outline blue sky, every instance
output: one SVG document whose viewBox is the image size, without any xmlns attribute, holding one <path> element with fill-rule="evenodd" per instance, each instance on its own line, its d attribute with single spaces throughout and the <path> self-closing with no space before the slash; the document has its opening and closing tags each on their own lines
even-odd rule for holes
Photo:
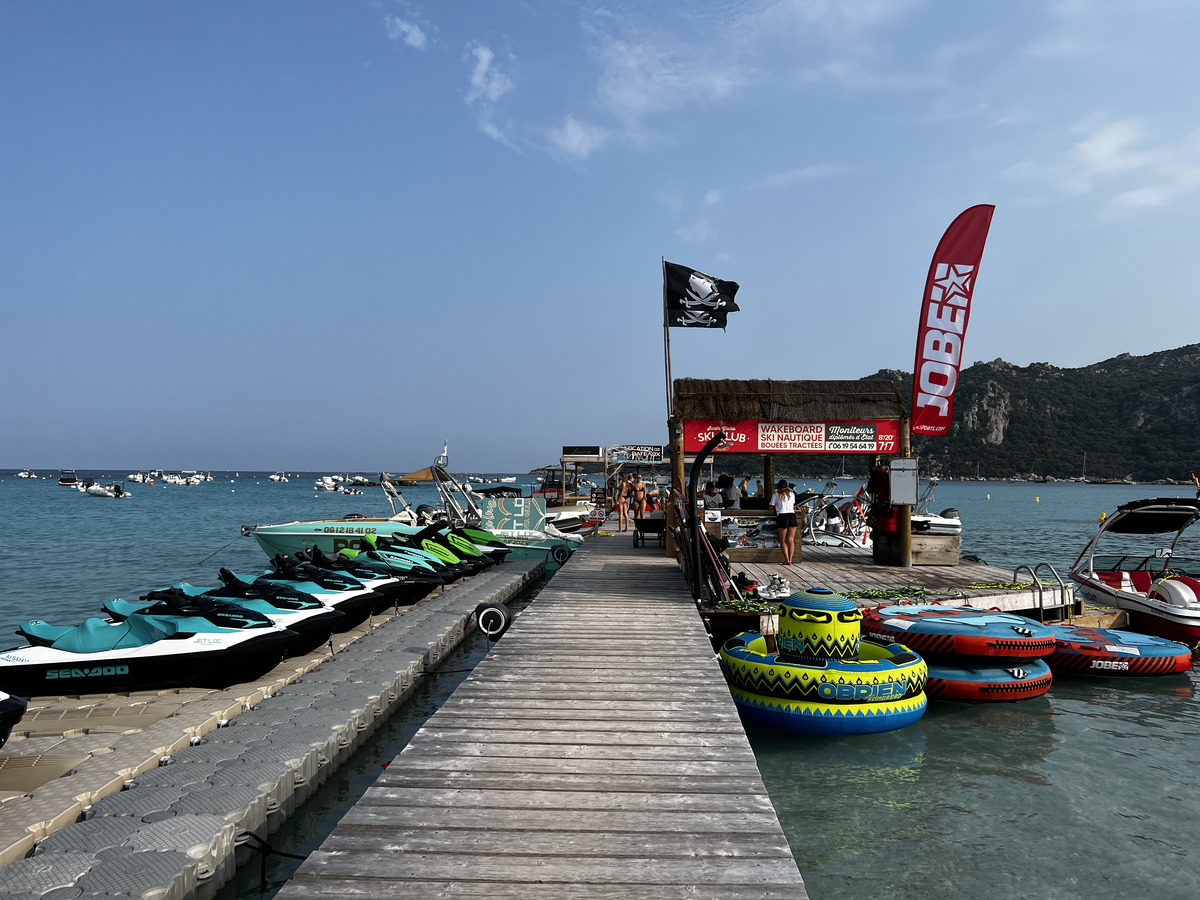
<svg viewBox="0 0 1200 900">
<path fill-rule="evenodd" d="M 520 470 L 556 459 L 560 445 L 665 442 L 660 258 L 742 284 L 727 332 L 672 330 L 674 375 L 723 378 L 857 378 L 885 367 L 911 370 L 921 289 L 935 243 L 957 212 L 978 202 L 997 204 L 977 284 L 963 359 L 1081 366 L 1125 352 L 1140 354 L 1200 341 L 1194 250 L 1200 189 L 1197 54 L 1200 5 L 1189 2 L 908 2 L 904 0 L 794 0 L 692 3 L 488 2 L 26 3 L 0 1 L 0 310 L 0 466 L 368 469 L 424 466 L 449 438 L 454 468 Z"/>
</svg>

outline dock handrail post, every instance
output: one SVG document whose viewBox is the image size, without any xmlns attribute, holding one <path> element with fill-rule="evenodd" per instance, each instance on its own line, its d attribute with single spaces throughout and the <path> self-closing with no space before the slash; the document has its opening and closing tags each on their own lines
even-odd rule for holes
<svg viewBox="0 0 1200 900">
<path fill-rule="evenodd" d="M 691 542 L 694 557 L 692 589 L 693 600 L 699 602 L 702 595 L 701 585 L 703 576 L 701 554 L 701 541 L 700 530 L 703 526 L 702 518 L 698 512 L 698 484 L 703 472 L 704 462 L 713 449 L 725 441 L 726 436 L 724 432 L 720 431 L 704 445 L 697 455 L 691 468 L 687 494 L 689 523 L 691 530 Z"/>
<path fill-rule="evenodd" d="M 683 424 L 681 420 L 673 416 L 668 419 L 669 448 L 672 477 L 672 491 L 684 492 L 685 480 L 683 442 Z M 674 532 L 676 525 L 675 504 L 668 499 L 666 507 L 667 530 L 666 534 L 665 555 L 678 559 L 680 555 L 674 539 Z"/>
<path fill-rule="evenodd" d="M 1023 570 L 1029 573 L 1033 587 L 1037 593 L 1039 616 L 1039 621 L 1045 623 L 1044 595 L 1043 590 L 1035 569 L 1026 564 L 1020 564 L 1014 570 L 1012 582 L 1017 585 L 1017 579 L 1019 572 Z"/>
<path fill-rule="evenodd" d="M 904 567 L 911 567 L 913 563 L 911 520 L 911 507 L 905 505 L 895 507 L 897 511 L 897 528 L 899 543 L 899 564 Z M 899 456 L 909 459 L 912 455 L 911 448 L 910 420 L 908 416 L 902 416 L 900 420 L 899 437 Z"/>
</svg>

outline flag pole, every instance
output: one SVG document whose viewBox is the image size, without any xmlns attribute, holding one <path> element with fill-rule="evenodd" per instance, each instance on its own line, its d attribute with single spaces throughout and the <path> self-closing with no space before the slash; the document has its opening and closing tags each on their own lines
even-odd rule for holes
<svg viewBox="0 0 1200 900">
<path fill-rule="evenodd" d="M 663 281 L 663 312 L 665 369 L 667 417 L 669 421 L 673 414 L 671 371 L 671 363 L 669 333 L 669 325 L 667 303 L 667 285 L 665 263 L 665 257 L 662 257 Z"/>
</svg>

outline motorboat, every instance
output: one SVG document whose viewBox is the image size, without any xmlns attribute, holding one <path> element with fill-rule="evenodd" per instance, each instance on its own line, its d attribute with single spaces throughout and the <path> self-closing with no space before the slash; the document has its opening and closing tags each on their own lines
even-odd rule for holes
<svg viewBox="0 0 1200 900">
<path fill-rule="evenodd" d="M 931 478 L 912 510 L 910 518 L 912 534 L 953 535 L 961 534 L 962 526 L 959 510 L 952 508 L 948 508 L 937 514 L 930 512 L 930 507 L 934 499 L 934 495 L 939 482 L 937 478 Z"/>
<path fill-rule="evenodd" d="M 1099 527 L 1070 570 L 1070 576 L 1078 585 L 1076 593 L 1090 602 L 1115 606 L 1126 611 L 1131 629 L 1177 641 L 1194 649 L 1200 646 L 1200 557 L 1184 555 L 1176 552 L 1183 534 L 1200 519 L 1200 499 L 1174 497 L 1136 500 L 1121 505 L 1111 514 L 1103 516 Z M 1101 539 L 1108 534 L 1127 536 L 1128 544 L 1118 553 L 1097 553 Z M 1174 535 L 1167 546 L 1152 537 Z"/>
<path fill-rule="evenodd" d="M 58 480 L 58 484 L 62 486 L 76 487 L 79 482 L 75 469 L 65 469 L 60 471 Z"/>
<path fill-rule="evenodd" d="M 30 469 L 23 469 L 14 476 L 18 478 L 29 479 L 37 479 L 37 474 Z"/>
<path fill-rule="evenodd" d="M 253 535 L 268 556 L 279 554 L 292 557 L 313 547 L 326 554 L 351 553 L 364 554 L 363 565 L 402 572 L 415 553 L 405 552 L 396 556 L 374 545 L 371 538 L 405 538 L 436 522 L 448 527 L 461 529 L 480 550 L 492 556 L 501 547 L 509 549 L 509 559 L 545 559 L 548 571 L 556 570 L 583 540 L 580 536 L 560 532 L 548 523 L 536 528 L 493 529 L 481 527 L 483 515 L 474 494 L 446 469 L 448 462 L 445 449 L 432 466 L 397 478 L 381 472 L 379 484 L 391 508 L 392 515 L 388 517 L 347 516 L 343 518 L 293 522 L 274 525 L 242 525 L 242 535 Z M 437 488 L 441 501 L 438 506 L 422 505 L 415 508 L 405 500 L 399 486 L 406 483 L 419 484 L 431 483 Z"/>
<path fill-rule="evenodd" d="M 13 695 L 0 691 L 0 746 L 4 746 L 14 727 L 21 719 L 27 708 L 27 701 L 21 697 Z"/>
<path fill-rule="evenodd" d="M 17 633 L 29 643 L 0 652 L 0 690 L 25 696 L 96 694 L 182 687 L 223 688 L 259 677 L 283 660 L 297 636 L 294 632 L 277 626 L 261 614 L 214 602 L 207 615 L 178 618 L 135 616 L 119 623 L 92 616 L 77 626 L 57 626 L 35 619 L 18 626 Z"/>
<path fill-rule="evenodd" d="M 334 491 L 338 490 L 339 482 L 334 480 L 333 476 L 324 476 L 314 481 L 314 489 L 321 491 Z"/>
<path fill-rule="evenodd" d="M 84 492 L 90 496 L 118 499 L 123 499 L 131 496 L 131 492 L 125 490 L 120 484 L 114 483 L 106 485 L 101 485 L 97 483 L 92 483 L 86 487 Z"/>
<path fill-rule="evenodd" d="M 287 483 L 289 480 L 284 472 L 280 471 L 268 476 L 269 481 L 281 483 Z"/>
</svg>

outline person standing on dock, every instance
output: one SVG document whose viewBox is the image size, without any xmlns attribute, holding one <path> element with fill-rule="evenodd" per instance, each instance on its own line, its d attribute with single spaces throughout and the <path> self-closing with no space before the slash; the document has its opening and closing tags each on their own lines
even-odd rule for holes
<svg viewBox="0 0 1200 900">
<path fill-rule="evenodd" d="M 795 513 L 795 494 L 785 479 L 779 479 L 776 491 L 770 498 L 769 505 L 775 513 L 778 532 L 785 565 L 791 565 L 793 560 L 795 545 L 795 535 L 797 527 L 797 519 Z"/>
<path fill-rule="evenodd" d="M 634 506 L 634 518 L 644 518 L 646 513 L 647 486 L 643 480 L 640 472 L 638 471 L 632 484 L 632 494 Z"/>
<path fill-rule="evenodd" d="M 617 486 L 614 501 L 614 508 L 618 511 L 619 519 L 619 531 L 626 533 L 629 529 L 629 512 L 631 487 L 629 474 L 625 473 Z"/>
</svg>

